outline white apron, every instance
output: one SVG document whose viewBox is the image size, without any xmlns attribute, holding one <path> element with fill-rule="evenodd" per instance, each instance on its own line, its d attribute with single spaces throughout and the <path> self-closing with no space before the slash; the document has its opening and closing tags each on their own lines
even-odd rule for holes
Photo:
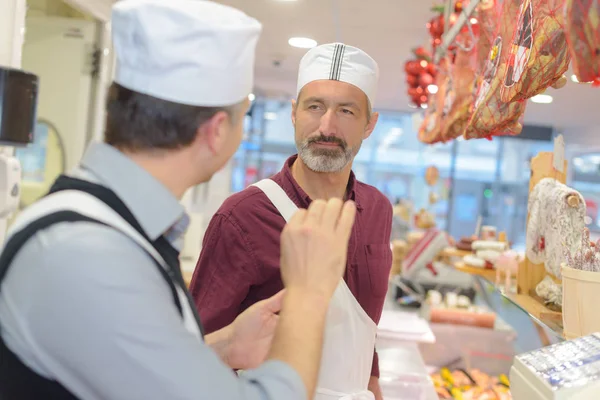
<svg viewBox="0 0 600 400">
<path fill-rule="evenodd" d="M 377 326 L 360 305 L 342 278 L 330 302 L 326 321 L 323 350 L 315 400 L 374 400 L 374 396 L 367 388 L 371 373 Z M 253 185 L 261 189 L 275 206 L 287 222 L 298 209 L 282 188 L 276 183 L 268 178 Z"/>
</svg>

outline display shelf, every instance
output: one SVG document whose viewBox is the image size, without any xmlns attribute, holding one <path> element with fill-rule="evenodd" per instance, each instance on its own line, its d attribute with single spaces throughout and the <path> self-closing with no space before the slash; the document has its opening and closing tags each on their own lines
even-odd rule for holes
<svg viewBox="0 0 600 400">
<path fill-rule="evenodd" d="M 541 326 L 545 327 L 555 334 L 559 339 L 564 339 L 562 319 L 562 313 L 550 310 L 533 297 L 524 294 L 506 293 L 502 293 L 502 295 L 526 313 Z"/>
<path fill-rule="evenodd" d="M 452 264 L 454 268 L 458 271 L 466 273 L 483 277 L 491 283 L 495 282 L 496 273 L 496 269 L 491 269 L 472 267 L 467 265 L 463 262 L 457 262 Z"/>
<path fill-rule="evenodd" d="M 450 258 L 454 257 L 457 258 L 462 258 L 468 255 L 473 255 L 474 253 L 470 251 L 468 251 L 460 250 L 454 247 L 447 247 L 441 252 L 440 253 L 440 257 Z"/>
</svg>

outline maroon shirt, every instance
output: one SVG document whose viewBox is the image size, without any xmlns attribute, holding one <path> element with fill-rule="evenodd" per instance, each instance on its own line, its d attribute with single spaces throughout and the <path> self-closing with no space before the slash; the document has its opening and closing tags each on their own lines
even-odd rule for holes
<svg viewBox="0 0 600 400">
<path fill-rule="evenodd" d="M 191 283 L 190 288 L 207 334 L 229 325 L 244 310 L 255 303 L 268 298 L 283 289 L 280 273 L 280 236 L 285 224 L 285 220 L 266 196 L 258 187 L 250 187 L 229 197 L 223 204 L 212 219 L 205 234 L 202 250 Z M 388 286 L 388 279 L 392 261 L 390 238 L 392 222 L 392 206 L 388 199 L 375 188 L 357 181 L 352 172 L 347 189 L 348 198 L 354 200 L 358 210 L 349 245 L 347 263 L 344 278 L 349 288 L 360 304 L 375 323 L 379 322 Z M 282 171 L 271 178 L 282 187 L 293 202 L 300 208 L 307 208 L 312 201 L 294 179 L 290 169 L 297 156 L 293 156 L 286 161 Z M 375 352 L 371 376 L 379 376 L 378 358 Z"/>
</svg>

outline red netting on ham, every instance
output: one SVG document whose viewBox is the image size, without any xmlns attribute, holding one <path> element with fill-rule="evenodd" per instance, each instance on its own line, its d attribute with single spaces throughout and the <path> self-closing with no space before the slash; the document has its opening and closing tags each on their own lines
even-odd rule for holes
<svg viewBox="0 0 600 400">
<path fill-rule="evenodd" d="M 510 44 L 510 50 L 507 67 L 505 71 L 502 92 L 502 101 L 508 102 L 527 99 L 543 92 L 550 86 L 555 86 L 560 79 L 559 87 L 566 83 L 566 78 L 562 75 L 567 71 L 570 60 L 564 29 L 565 25 L 564 10 L 565 0 L 523 0 L 519 11 L 517 27 Z"/>
<path fill-rule="evenodd" d="M 596 0 L 566 0 L 566 24 L 567 40 L 572 60 L 573 71 L 577 78 L 581 82 L 594 82 L 596 86 L 600 86 L 600 1 Z"/>
<path fill-rule="evenodd" d="M 428 144 L 433 144 L 442 141 L 442 114 L 448 81 L 448 76 L 447 61 L 443 59 L 438 69 L 435 82 L 438 89 L 437 93 L 429 96 L 428 107 L 425 113 L 424 119 L 419 129 L 418 137 L 421 142 Z"/>
<path fill-rule="evenodd" d="M 498 31 L 499 14 L 498 9 L 498 0 L 488 0 L 486 1 L 481 1 L 478 7 L 476 16 L 479 26 L 479 35 L 477 44 L 475 50 L 476 54 L 476 58 L 474 66 L 476 72 L 479 73 L 485 69 L 489 55 L 490 50 L 495 39 Z"/>
<path fill-rule="evenodd" d="M 520 133 L 523 125 L 519 122 L 525 111 L 525 101 L 507 103 L 503 102 L 501 92 L 504 85 L 504 77 L 510 53 L 512 39 L 516 30 L 521 0 L 504 0 L 497 32 L 490 51 L 485 69 L 478 79 L 478 87 L 476 99 L 473 105 L 473 111 L 465 133 L 465 138 L 469 139 L 478 138 L 487 138 L 498 135 L 516 135 Z"/>
<path fill-rule="evenodd" d="M 449 79 L 447 85 L 443 111 L 442 114 L 442 137 L 443 141 L 451 140 L 463 135 L 470 117 L 470 109 L 474 100 L 473 95 L 476 75 L 473 66 L 474 43 L 470 33 L 466 32 L 459 35 L 457 41 L 459 44 L 454 64 L 450 69 Z"/>
</svg>

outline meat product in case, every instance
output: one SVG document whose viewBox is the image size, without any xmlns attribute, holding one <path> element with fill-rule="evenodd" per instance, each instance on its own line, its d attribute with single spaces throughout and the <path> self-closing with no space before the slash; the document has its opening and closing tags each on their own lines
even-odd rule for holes
<svg viewBox="0 0 600 400">
<path fill-rule="evenodd" d="M 517 18 L 522 0 L 504 0 L 498 31 L 491 48 L 485 69 L 478 83 L 478 89 L 472 114 L 465 133 L 466 139 L 481 138 L 488 138 L 495 135 L 518 135 L 522 129 L 520 120 L 525 110 L 525 101 L 506 103 L 502 101 L 501 94 L 505 72 L 507 68 L 507 63 L 510 52 L 510 45 L 516 29 Z"/>
<path fill-rule="evenodd" d="M 573 71 L 577 78 L 581 82 L 595 82 L 596 85 L 600 85 L 600 1 L 596 0 L 566 0 L 566 24 L 567 40 L 572 60 Z"/>
<path fill-rule="evenodd" d="M 519 11 L 517 27 L 509 46 L 508 65 L 504 72 L 504 83 L 502 89 L 502 100 L 506 103 L 530 98 L 545 91 L 549 87 L 555 85 L 567 70 L 570 60 L 564 29 L 564 8 L 565 0 L 523 0 Z"/>
</svg>

